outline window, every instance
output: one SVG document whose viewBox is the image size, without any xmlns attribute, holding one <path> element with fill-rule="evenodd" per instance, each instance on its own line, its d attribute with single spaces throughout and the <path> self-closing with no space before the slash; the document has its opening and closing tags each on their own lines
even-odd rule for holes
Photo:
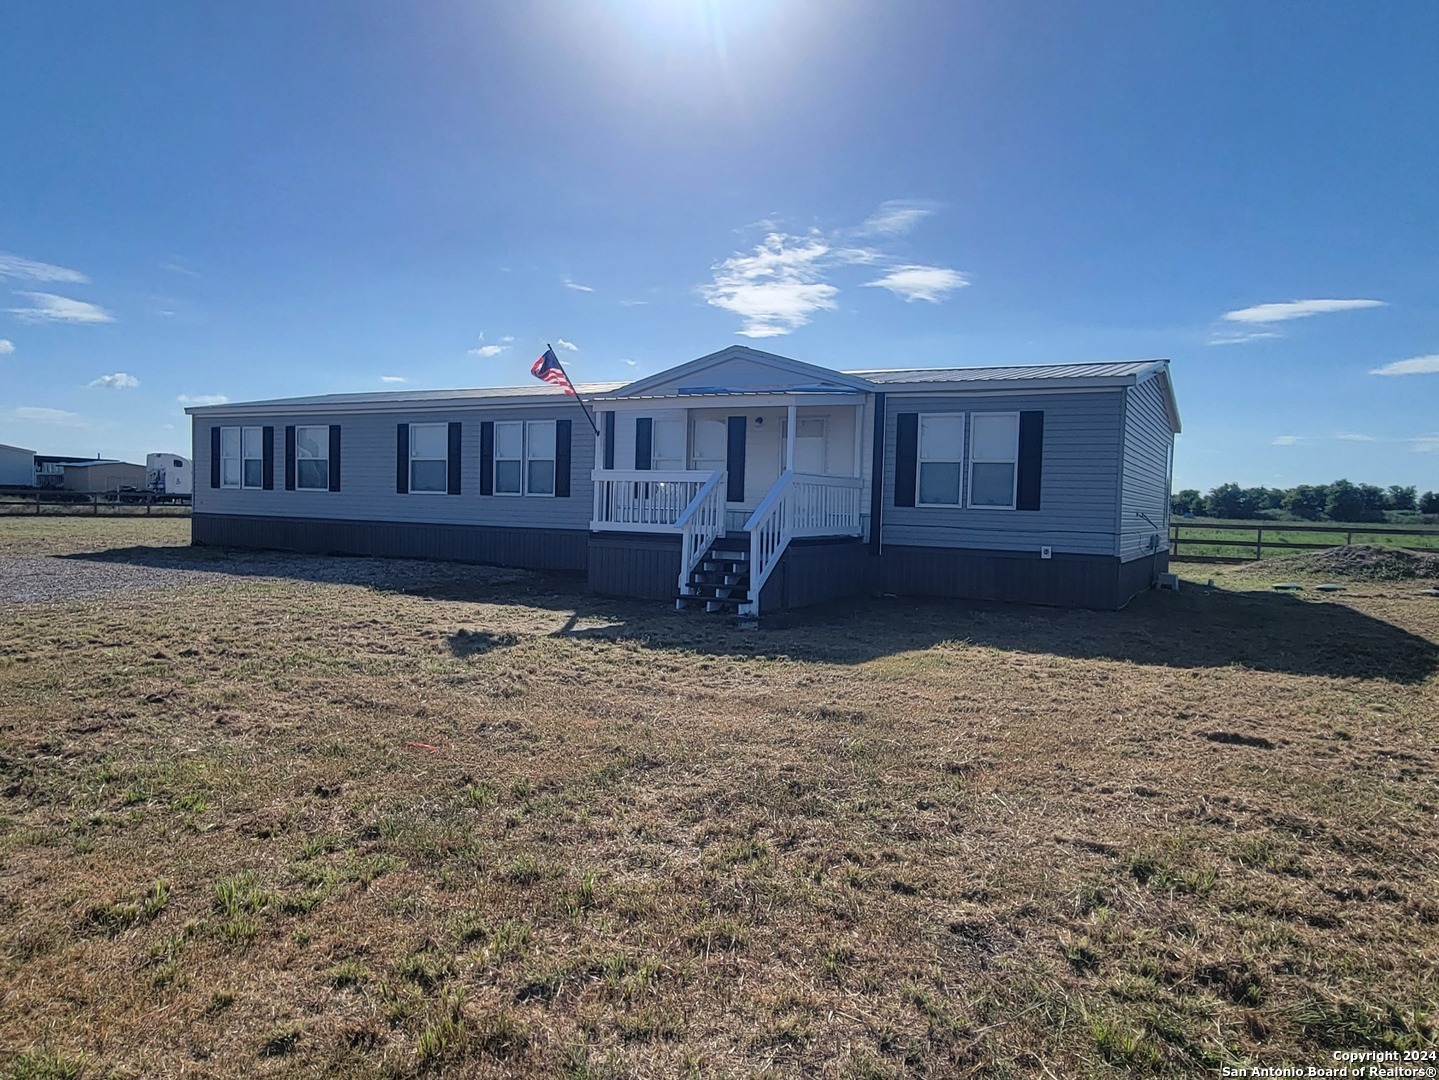
<svg viewBox="0 0 1439 1080">
<path fill-rule="evenodd" d="M 494 426 L 494 490 L 496 494 L 551 496 L 555 494 L 556 462 L 556 422 L 548 421 L 496 422 Z"/>
<path fill-rule="evenodd" d="M 176 457 L 173 461 L 173 467 L 178 468 L 182 468 L 184 465 L 184 461 Z"/>
<path fill-rule="evenodd" d="M 727 422 L 722 419 L 694 418 L 691 425 L 691 468 L 709 473 L 725 468 L 727 463 Z"/>
<path fill-rule="evenodd" d="M 226 427 L 221 429 L 221 487 L 262 489 L 264 472 L 263 457 L 263 429 L 259 427 Z"/>
<path fill-rule="evenodd" d="M 920 415 L 918 443 L 918 504 L 923 505 L 941 505 L 958 506 L 961 501 L 961 484 L 964 438 L 964 414 Z"/>
<path fill-rule="evenodd" d="M 971 416 L 970 453 L 969 506 L 975 508 L 1014 509 L 1017 476 L 1019 413 L 976 413 Z"/>
<path fill-rule="evenodd" d="M 685 469 L 686 451 L 685 445 L 686 423 L 684 419 L 655 419 L 652 426 L 651 467 L 654 471 L 669 470 L 681 470 Z"/>
<path fill-rule="evenodd" d="M 409 429 L 410 445 L 410 478 L 409 491 L 416 493 L 446 493 L 448 489 L 448 425 L 442 424 L 412 424 Z"/>
<path fill-rule="evenodd" d="M 301 490 L 319 490 L 328 491 L 330 482 L 329 437 L 329 426 L 302 426 L 295 429 L 296 468 L 296 487 Z"/>
</svg>

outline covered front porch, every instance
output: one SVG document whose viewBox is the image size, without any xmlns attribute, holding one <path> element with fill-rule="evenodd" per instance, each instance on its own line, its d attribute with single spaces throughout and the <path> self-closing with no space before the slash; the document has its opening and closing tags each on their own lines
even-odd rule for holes
<svg viewBox="0 0 1439 1080">
<path fill-rule="evenodd" d="M 823 393 L 692 395 L 703 400 L 616 402 L 614 410 L 604 412 L 596 457 L 603 467 L 593 470 L 592 532 L 660 534 L 681 538 L 681 557 L 676 589 L 679 604 L 701 600 L 710 611 L 731 608 L 744 615 L 758 614 L 758 598 L 765 582 L 792 540 L 804 538 L 861 538 L 869 519 L 865 502 L 866 399 L 863 395 Z"/>
</svg>

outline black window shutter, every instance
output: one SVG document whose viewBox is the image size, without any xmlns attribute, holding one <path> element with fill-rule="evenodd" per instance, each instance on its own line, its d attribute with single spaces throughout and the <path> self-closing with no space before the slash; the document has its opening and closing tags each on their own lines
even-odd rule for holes
<svg viewBox="0 0 1439 1080">
<path fill-rule="evenodd" d="M 636 470 L 652 470 L 652 447 L 653 419 L 648 417 L 638 417 L 636 421 L 635 450 L 635 459 L 634 466 Z"/>
<path fill-rule="evenodd" d="M 284 463 L 285 475 L 284 486 L 287 491 L 296 491 L 296 460 L 297 456 L 296 445 L 296 427 L 288 424 L 285 428 L 285 456 Z"/>
<path fill-rule="evenodd" d="M 615 411 L 607 411 L 602 414 L 603 446 L 602 468 L 606 470 L 614 470 L 615 450 L 615 437 L 616 415 Z"/>
<path fill-rule="evenodd" d="M 894 505 L 898 507 L 912 507 L 916 505 L 917 456 L 918 446 L 918 413 L 899 413 L 896 417 L 896 435 Z"/>
<path fill-rule="evenodd" d="M 329 430 L 329 490 L 338 493 L 341 489 L 341 425 L 330 425 Z"/>
<path fill-rule="evenodd" d="M 273 490 L 274 484 L 274 426 L 263 426 L 262 431 L 262 490 Z"/>
<path fill-rule="evenodd" d="M 485 496 L 493 495 L 494 471 L 494 423 L 490 421 L 482 421 L 480 428 L 480 495 Z"/>
<path fill-rule="evenodd" d="M 1044 412 L 1040 411 L 1022 411 L 1020 415 L 1018 452 L 1018 477 L 1016 506 L 1018 510 L 1036 511 L 1040 509 L 1043 445 Z"/>
<path fill-rule="evenodd" d="M 451 495 L 461 495 L 461 422 L 449 422 L 448 427 L 448 451 L 447 455 L 448 473 L 447 493 Z"/>
<path fill-rule="evenodd" d="M 727 420 L 727 458 L 726 465 L 728 473 L 726 499 L 732 502 L 743 502 L 745 489 L 746 443 L 747 416 L 729 416 Z"/>
<path fill-rule="evenodd" d="M 210 488 L 219 488 L 221 484 L 221 428 L 217 426 L 210 429 Z"/>
<path fill-rule="evenodd" d="M 409 493 L 409 466 L 410 456 L 409 425 L 401 422 L 397 427 L 396 456 L 396 493 Z"/>
<path fill-rule="evenodd" d="M 566 419 L 556 421 L 556 439 L 554 497 L 570 497 L 571 481 L 571 456 L 572 422 Z"/>
</svg>

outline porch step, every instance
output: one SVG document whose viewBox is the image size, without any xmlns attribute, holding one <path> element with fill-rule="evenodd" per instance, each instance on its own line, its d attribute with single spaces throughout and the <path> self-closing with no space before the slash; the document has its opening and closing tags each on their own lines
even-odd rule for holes
<svg viewBox="0 0 1439 1080">
<path fill-rule="evenodd" d="M 689 576 L 687 583 L 677 596 L 677 606 L 684 607 L 702 605 L 707 612 L 727 612 L 734 614 L 749 598 L 749 543 L 747 534 L 731 534 L 718 537 Z"/>
</svg>

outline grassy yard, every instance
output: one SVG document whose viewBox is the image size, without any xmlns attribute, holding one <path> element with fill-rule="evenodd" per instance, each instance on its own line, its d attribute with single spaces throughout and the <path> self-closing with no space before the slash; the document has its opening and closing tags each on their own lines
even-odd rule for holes
<svg viewBox="0 0 1439 1080">
<path fill-rule="evenodd" d="M 1356 585 L 1336 598 L 1271 594 L 1261 579 L 1202 568 L 1219 587 L 1143 595 L 1121 614 L 875 599 L 747 633 L 705 615 L 585 596 L 574 582 L 455 569 L 446 584 L 414 592 L 312 580 L 288 560 L 277 573 L 70 603 L 0 606 L 0 1077 L 407 1076 L 582 1077 L 1208 1075 L 1226 1063 L 1332 1065 L 1333 1050 L 1434 1047 L 1439 1019 L 1439 602 L 1409 584 Z M 185 543 L 185 521 L 0 520 L 0 558 Z M 222 555 L 179 548 L 162 556 L 198 569 L 224 568 Z"/>
</svg>

